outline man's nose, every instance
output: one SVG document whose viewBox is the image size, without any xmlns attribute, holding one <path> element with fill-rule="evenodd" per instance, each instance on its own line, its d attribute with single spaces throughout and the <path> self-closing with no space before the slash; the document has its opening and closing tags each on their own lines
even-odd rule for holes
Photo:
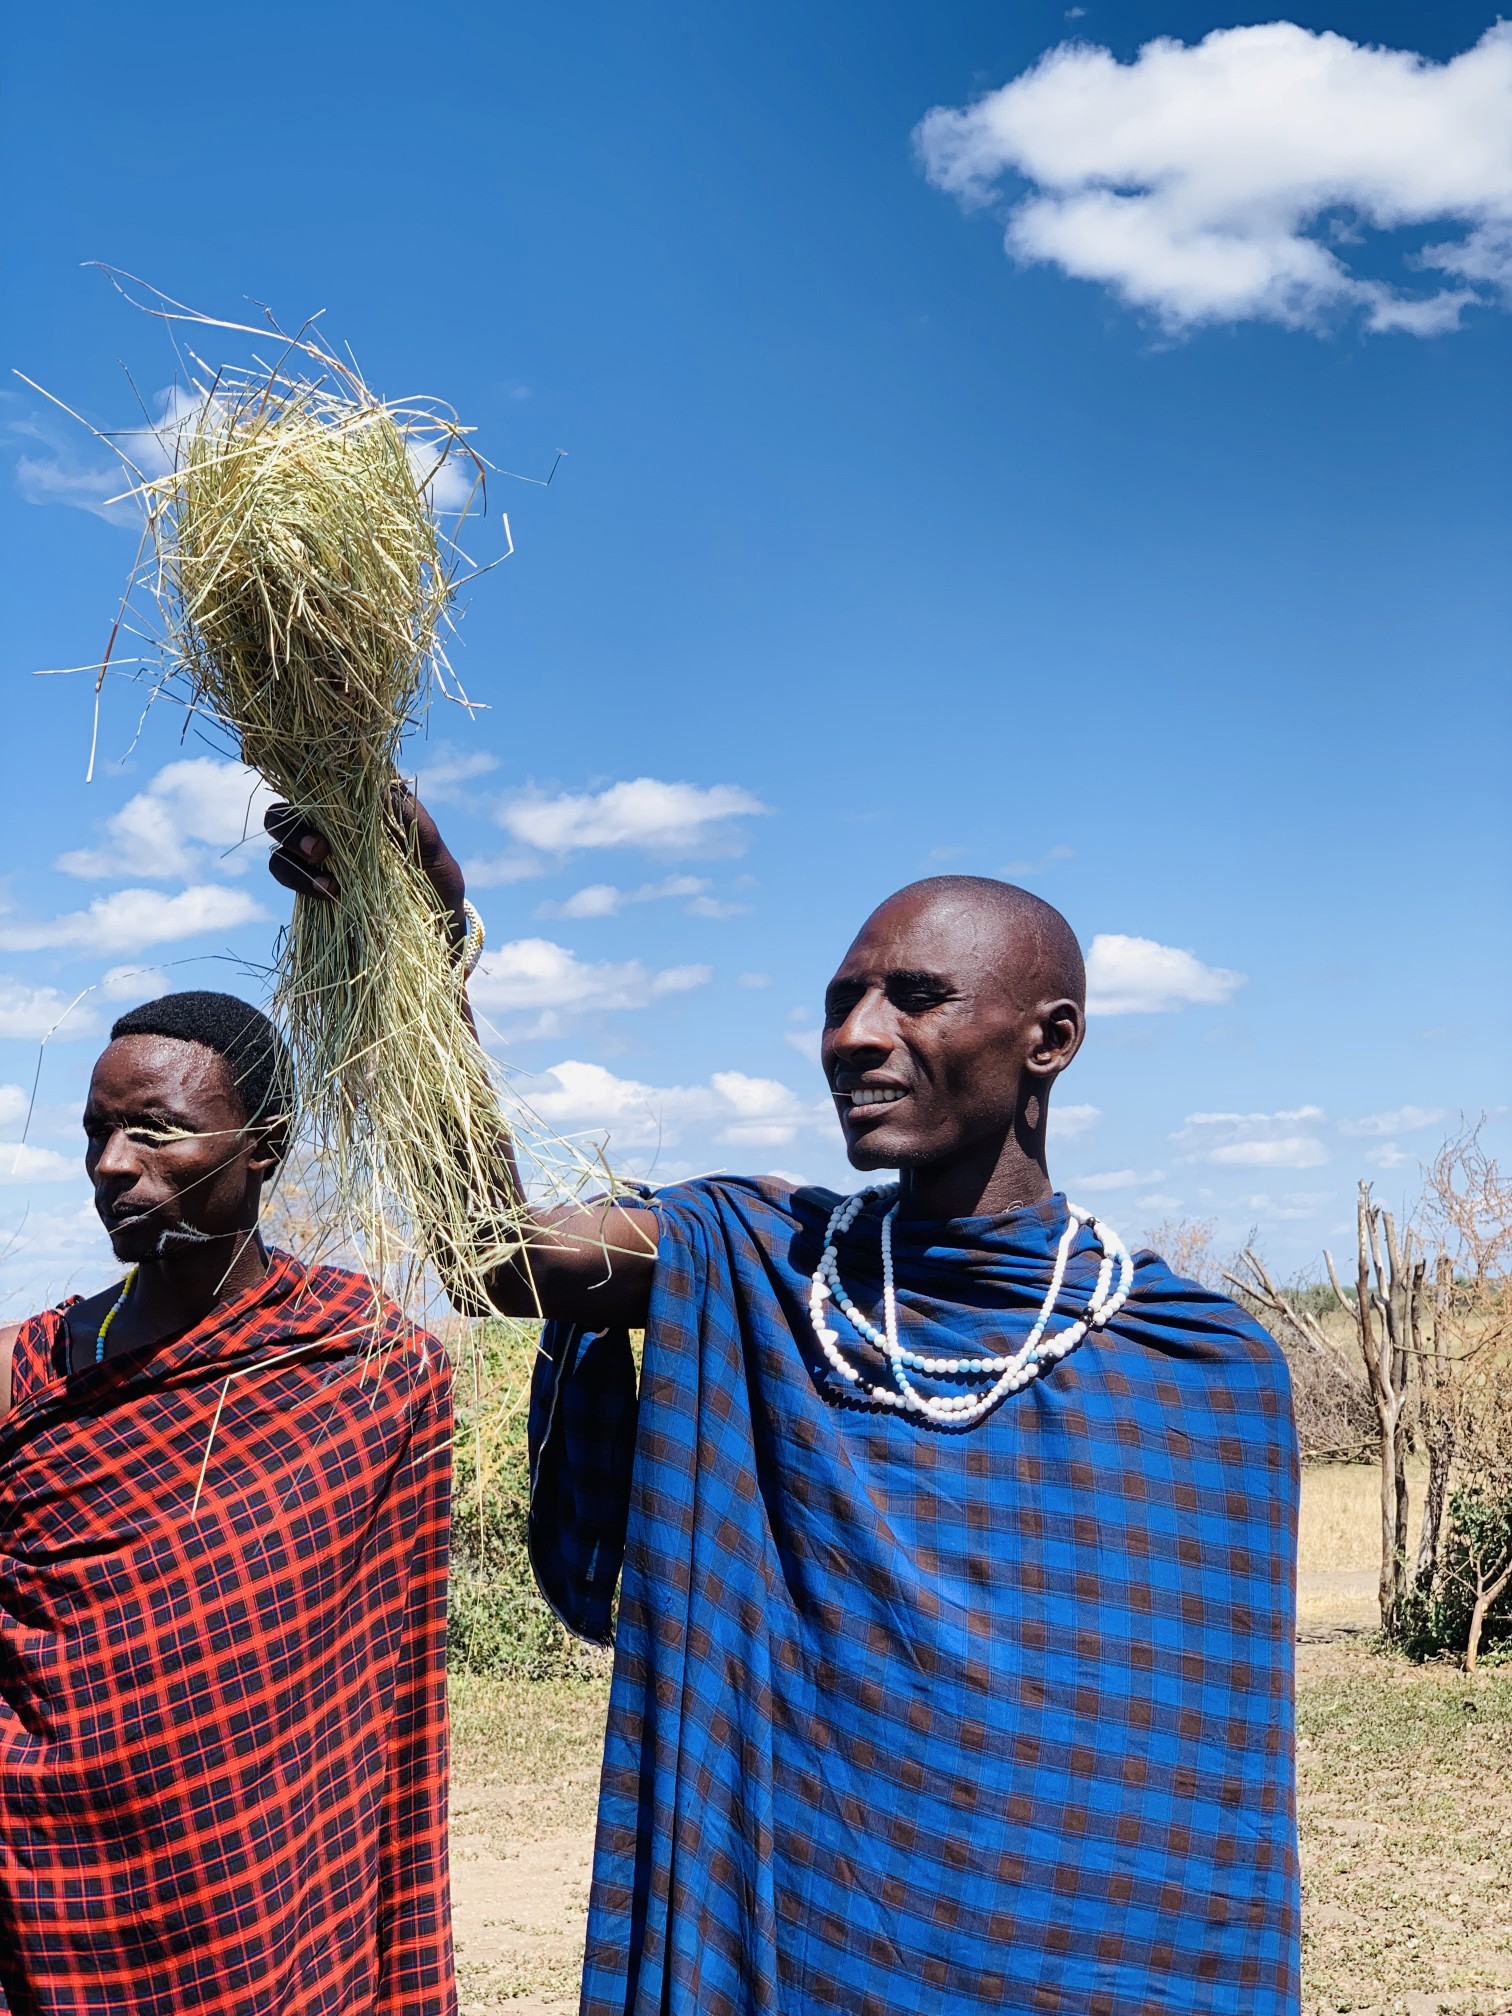
<svg viewBox="0 0 1512 2016">
<path fill-rule="evenodd" d="M 851 1059 L 862 1053 L 887 1053 L 893 1046 L 891 1020 L 885 999 L 880 990 L 869 990 L 855 1004 L 834 1032 L 832 1040 L 836 1054 Z"/>
<path fill-rule="evenodd" d="M 107 1135 L 95 1161 L 94 1174 L 97 1181 L 103 1178 L 110 1179 L 133 1178 L 140 1173 L 141 1163 L 134 1147 L 124 1129 L 116 1128 Z"/>
</svg>

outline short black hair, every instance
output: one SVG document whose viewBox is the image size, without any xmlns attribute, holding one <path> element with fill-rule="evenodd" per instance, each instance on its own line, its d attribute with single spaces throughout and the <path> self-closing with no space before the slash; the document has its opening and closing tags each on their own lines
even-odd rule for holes
<svg viewBox="0 0 1512 2016">
<path fill-rule="evenodd" d="M 200 1044 L 226 1059 L 249 1122 L 284 1118 L 290 1114 L 295 1098 L 295 1077 L 289 1049 L 273 1022 L 261 1010 L 240 998 L 214 991 L 192 990 L 167 994 L 124 1013 L 111 1025 L 111 1040 L 134 1035 L 156 1035 Z"/>
</svg>

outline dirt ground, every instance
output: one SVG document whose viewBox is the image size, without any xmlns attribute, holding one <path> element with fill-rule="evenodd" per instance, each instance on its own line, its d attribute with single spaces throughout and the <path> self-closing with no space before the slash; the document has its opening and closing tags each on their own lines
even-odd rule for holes
<svg viewBox="0 0 1512 2016">
<path fill-rule="evenodd" d="M 1486 1670 L 1472 1683 L 1448 1667 L 1421 1668 L 1373 1652 L 1375 1473 L 1341 1466 L 1309 1470 L 1304 1481 L 1298 1633 L 1299 1762 L 1304 1902 L 1304 2006 L 1308 2016 L 1512 2016 L 1512 1670 Z M 586 1908 L 605 1683 L 507 1686 L 461 1676 L 454 1681 L 453 1886 L 462 2016 L 568 2016 L 575 2008 Z"/>
</svg>

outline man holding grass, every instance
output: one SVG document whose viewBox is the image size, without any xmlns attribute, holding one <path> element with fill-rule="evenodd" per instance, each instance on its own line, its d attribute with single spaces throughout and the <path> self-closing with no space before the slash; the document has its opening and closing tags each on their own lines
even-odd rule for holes
<svg viewBox="0 0 1512 2016">
<path fill-rule="evenodd" d="M 620 1589 L 582 2002 L 583 2016 L 923 2016 L 993 2010 L 1083 2016 L 1296 2016 L 1300 2000 L 1292 1706 L 1297 1465 L 1286 1370 L 1274 1342 L 1233 1305 L 1139 1254 L 1052 1188 L 1045 1153 L 1049 1097 L 1084 1038 L 1084 973 L 1075 938 L 1058 912 L 1010 884 L 948 876 L 905 888 L 873 912 L 827 990 L 822 1061 L 853 1167 L 898 1174 L 849 1200 L 771 1178 L 701 1178 L 645 1199 L 535 1212 L 527 1256 L 489 1284 L 500 1312 L 549 1317 L 533 1402 L 532 1553 L 542 1588 L 568 1624 L 605 1640 Z M 276 877 L 315 898 L 334 894 L 320 835 L 275 811 Z M 463 876 L 430 820 L 413 808 L 420 859 L 461 938 Z M 638 1395 L 628 1332 L 645 1330 Z"/>
</svg>

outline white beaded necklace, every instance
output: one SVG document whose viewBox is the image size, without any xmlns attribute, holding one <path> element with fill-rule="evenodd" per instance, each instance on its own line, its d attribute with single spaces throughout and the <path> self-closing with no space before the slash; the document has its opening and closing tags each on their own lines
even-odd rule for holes
<svg viewBox="0 0 1512 2016">
<path fill-rule="evenodd" d="M 1133 1282 L 1133 1262 L 1117 1234 L 1090 1213 L 1068 1203 L 1068 1223 L 1058 1246 L 1049 1290 L 1024 1345 L 1012 1356 L 929 1357 L 906 1348 L 899 1341 L 893 1271 L 891 1227 L 897 1212 L 898 1185 L 873 1185 L 842 1200 L 828 1220 L 821 1259 L 810 1280 L 809 1313 L 818 1340 L 832 1368 L 869 1400 L 896 1409 L 915 1412 L 938 1424 L 959 1427 L 975 1425 L 1008 1393 L 1028 1385 L 1047 1366 L 1066 1356 L 1093 1329 L 1102 1328 L 1125 1303 Z M 881 1222 L 884 1327 L 880 1331 L 856 1307 L 840 1282 L 837 1245 L 870 1199 L 893 1199 Z M 1103 1253 L 1094 1291 L 1081 1317 L 1047 1338 L 1045 1334 L 1064 1281 L 1071 1247 L 1081 1226 L 1089 1226 Z M 842 1352 L 837 1331 L 825 1322 L 825 1303 L 832 1299 L 858 1334 L 885 1355 L 896 1386 L 880 1386 L 869 1380 Z M 909 1378 L 907 1367 L 938 1379 L 979 1380 L 995 1374 L 993 1385 L 985 1393 L 922 1394 Z M 1117 1290 L 1111 1289 L 1115 1265 L 1119 1276 Z"/>
</svg>

